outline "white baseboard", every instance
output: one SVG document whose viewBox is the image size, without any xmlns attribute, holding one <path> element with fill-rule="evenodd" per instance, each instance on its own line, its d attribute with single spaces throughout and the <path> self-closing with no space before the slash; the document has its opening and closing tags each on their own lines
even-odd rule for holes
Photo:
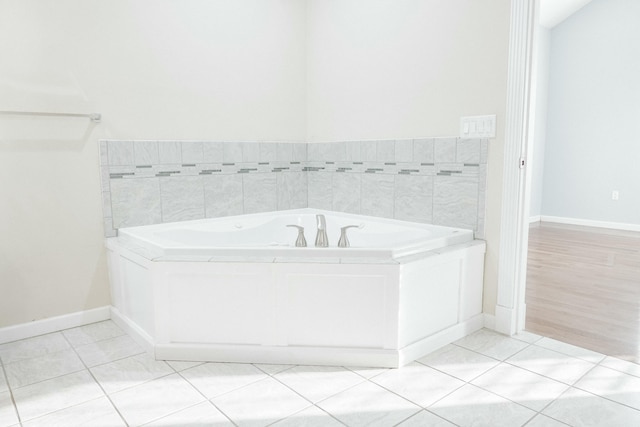
<svg viewBox="0 0 640 427">
<path fill-rule="evenodd" d="M 541 215 L 535 215 L 537 216 L 533 216 L 529 217 L 529 221 L 530 225 L 532 223 L 540 222 L 542 217 Z"/>
<path fill-rule="evenodd" d="M 593 227 L 640 232 L 640 224 L 632 224 L 612 222 L 584 219 L 552 216 L 541 215 L 540 220 L 544 222 L 549 222 L 573 225 L 588 226 Z"/>
<path fill-rule="evenodd" d="M 54 317 L 26 323 L 0 328 L 0 344 L 33 337 L 66 329 L 72 328 L 89 324 L 110 319 L 110 306 L 105 306 L 93 309 Z"/>
</svg>

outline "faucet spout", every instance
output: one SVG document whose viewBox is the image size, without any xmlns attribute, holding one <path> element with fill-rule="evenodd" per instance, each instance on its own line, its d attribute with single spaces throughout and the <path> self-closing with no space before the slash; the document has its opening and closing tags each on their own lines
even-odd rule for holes
<svg viewBox="0 0 640 427">
<path fill-rule="evenodd" d="M 315 247 L 328 247 L 328 238 L 326 232 L 326 220 L 323 214 L 316 215 L 317 227 L 317 233 L 315 241 Z"/>
</svg>

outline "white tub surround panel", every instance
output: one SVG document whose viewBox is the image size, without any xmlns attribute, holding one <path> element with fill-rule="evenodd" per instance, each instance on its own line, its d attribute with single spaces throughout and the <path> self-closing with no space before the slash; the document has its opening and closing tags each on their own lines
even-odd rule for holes
<svg viewBox="0 0 640 427">
<path fill-rule="evenodd" d="M 100 141 L 100 151 L 105 233 L 107 237 L 114 236 L 117 228 L 185 220 L 308 207 L 473 229 L 479 238 L 484 237 L 484 220 L 488 140 L 451 138 L 423 138 L 418 139 L 313 143 L 186 141 Z"/>
<path fill-rule="evenodd" d="M 482 305 L 482 278 L 485 243 L 473 240 L 471 231 L 360 216 L 304 209 L 293 211 L 123 229 L 119 237 L 107 240 L 113 299 L 112 317 L 159 359 L 328 365 L 399 367 L 483 326 Z M 285 224 L 296 223 L 305 227 L 311 246 L 314 238 L 315 216 L 318 212 L 326 216 L 330 248 L 294 248 L 295 230 L 286 229 Z M 365 224 L 362 229 L 351 230 L 352 248 L 336 248 L 340 227 L 348 223 Z M 223 242 L 216 248 L 206 242 Z"/>
</svg>

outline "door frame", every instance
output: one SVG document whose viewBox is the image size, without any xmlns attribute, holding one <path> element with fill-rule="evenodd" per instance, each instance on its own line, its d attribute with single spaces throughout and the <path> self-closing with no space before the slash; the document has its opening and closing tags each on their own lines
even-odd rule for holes
<svg viewBox="0 0 640 427">
<path fill-rule="evenodd" d="M 535 75 L 534 71 L 536 46 L 535 39 L 535 31 L 538 21 L 539 0 L 511 0 L 506 113 L 505 118 L 505 144 L 503 166 L 503 177 L 497 296 L 495 311 L 495 330 L 511 336 L 523 330 L 526 316 L 525 292 L 526 284 L 530 187 L 529 158 L 529 143 L 532 139 L 533 126 Z"/>
</svg>

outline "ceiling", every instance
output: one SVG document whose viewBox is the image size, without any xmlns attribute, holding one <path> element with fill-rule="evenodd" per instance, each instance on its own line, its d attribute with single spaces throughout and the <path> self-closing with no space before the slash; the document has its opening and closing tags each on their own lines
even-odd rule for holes
<svg viewBox="0 0 640 427">
<path fill-rule="evenodd" d="M 540 0 L 540 17 L 539 22 L 543 27 L 550 28 L 554 27 L 576 12 L 587 4 L 593 0 Z"/>
</svg>

